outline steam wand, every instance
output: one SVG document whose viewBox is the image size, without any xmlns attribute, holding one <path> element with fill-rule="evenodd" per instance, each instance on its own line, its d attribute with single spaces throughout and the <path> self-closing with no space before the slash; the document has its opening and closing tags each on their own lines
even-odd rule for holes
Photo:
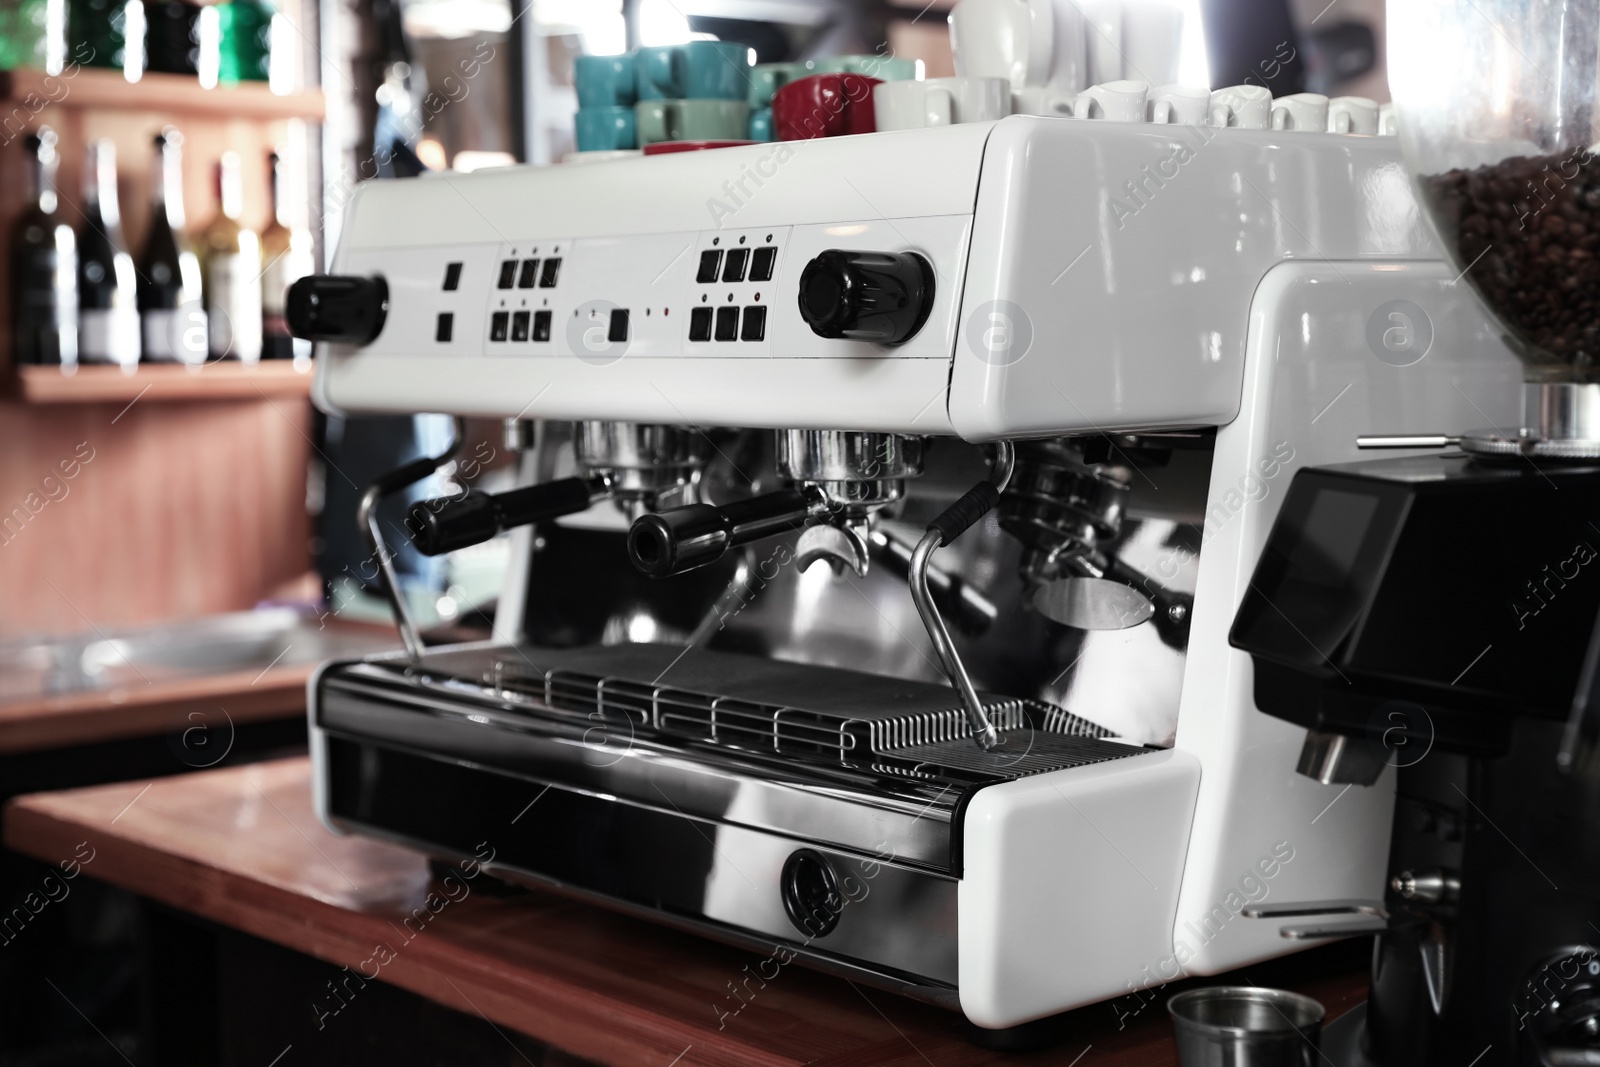
<svg viewBox="0 0 1600 1067">
<path fill-rule="evenodd" d="M 383 591 L 388 599 L 397 626 L 410 659 L 415 663 L 420 659 L 426 647 L 405 604 L 393 565 L 393 556 L 386 543 L 378 523 L 377 513 L 378 505 L 384 498 L 429 476 L 455 456 L 465 439 L 465 421 L 457 417 L 454 421 L 454 434 L 450 445 L 437 456 L 419 458 L 381 476 L 370 485 L 362 496 L 358 510 L 358 520 L 369 550 L 377 562 Z"/>
<path fill-rule="evenodd" d="M 928 571 L 932 553 L 952 541 L 995 507 L 1010 478 L 1014 461 L 1014 449 L 1010 442 L 1000 440 L 989 480 L 975 486 L 932 521 L 912 555 L 908 583 L 914 604 L 941 660 L 945 673 L 961 699 L 976 741 L 985 752 L 999 745 L 999 736 L 982 705 L 929 590 Z"/>
</svg>

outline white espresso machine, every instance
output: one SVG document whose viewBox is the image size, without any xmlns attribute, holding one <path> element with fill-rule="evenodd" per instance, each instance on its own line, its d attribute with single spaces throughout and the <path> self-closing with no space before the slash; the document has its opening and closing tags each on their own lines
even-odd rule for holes
<svg viewBox="0 0 1600 1067">
<path fill-rule="evenodd" d="M 291 305 L 297 333 L 321 341 L 315 399 L 329 412 L 444 412 L 537 423 L 513 493 L 466 493 L 416 506 L 404 530 L 377 528 L 370 505 L 449 459 L 435 456 L 378 482 L 366 499 L 377 567 L 401 535 L 436 553 L 511 529 L 515 552 L 490 642 L 427 648 L 409 630 L 407 654 L 327 664 L 309 686 L 317 807 L 329 828 L 403 841 L 443 858 L 490 855 L 492 871 L 747 947 L 771 969 L 793 960 L 956 1009 L 981 1028 L 1006 1028 L 1100 1001 L 1126 1017 L 1178 976 L 1212 974 L 1381 926 L 1394 774 L 1352 791 L 1340 766 L 1366 758 L 1255 710 L 1250 660 L 1227 634 L 1294 471 L 1357 458 L 1357 437 L 1419 427 L 1446 433 L 1517 422 L 1520 369 L 1430 239 L 1392 137 L 1017 116 L 1000 122 L 367 184 L 352 199 L 331 273 L 298 284 Z M 735 1015 L 744 1001 L 737 980 L 712 1011 Z"/>
</svg>

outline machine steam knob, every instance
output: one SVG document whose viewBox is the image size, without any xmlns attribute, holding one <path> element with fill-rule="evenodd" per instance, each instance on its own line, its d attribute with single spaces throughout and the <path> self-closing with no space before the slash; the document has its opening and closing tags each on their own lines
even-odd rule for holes
<svg viewBox="0 0 1600 1067">
<path fill-rule="evenodd" d="M 289 289 L 286 302 L 286 316 L 292 336 L 306 340 L 365 346 L 377 337 L 384 324 L 388 307 L 388 288 L 383 276 L 312 275 L 297 279 Z"/>
<path fill-rule="evenodd" d="M 885 345 L 898 345 L 913 337 L 928 319 L 934 297 L 934 272 L 930 262 L 919 254 L 908 252 L 851 251 L 832 249 L 821 252 L 804 267 L 799 284 L 799 310 L 814 332 L 823 338 L 860 340 Z"/>
</svg>

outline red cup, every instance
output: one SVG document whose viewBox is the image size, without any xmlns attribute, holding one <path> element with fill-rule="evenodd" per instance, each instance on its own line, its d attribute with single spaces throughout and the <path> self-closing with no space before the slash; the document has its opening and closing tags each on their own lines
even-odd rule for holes
<svg viewBox="0 0 1600 1067">
<path fill-rule="evenodd" d="M 854 73 L 823 73 L 792 81 L 777 92 L 772 101 L 774 124 L 780 141 L 788 141 L 876 132 L 873 89 L 881 80 Z"/>
<path fill-rule="evenodd" d="M 643 149 L 644 156 L 745 146 L 760 143 L 749 140 L 687 140 L 658 142 L 646 145 Z"/>
</svg>

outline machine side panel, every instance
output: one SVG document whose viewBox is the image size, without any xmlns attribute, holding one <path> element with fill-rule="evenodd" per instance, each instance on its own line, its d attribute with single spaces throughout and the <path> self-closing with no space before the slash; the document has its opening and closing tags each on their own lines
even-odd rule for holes
<svg viewBox="0 0 1600 1067">
<path fill-rule="evenodd" d="M 981 1027 L 1009 1026 L 1126 992 L 1124 977 L 1171 953 L 1170 922 L 1175 910 L 1200 770 L 1198 761 L 1185 751 L 1167 750 L 1103 764 L 1033 776 L 982 789 L 972 798 L 963 822 L 964 871 L 959 893 L 960 995 L 963 1013 Z"/>
<path fill-rule="evenodd" d="M 1437 252 L 1417 212 L 1394 139 L 1015 117 L 997 126 L 986 150 L 953 370 L 950 416 L 956 432 L 966 439 L 1214 425 L 1230 422 L 1239 412 L 1250 296 L 1272 265 L 1288 259 L 1437 258 Z"/>
<path fill-rule="evenodd" d="M 1255 709 L 1250 656 L 1228 647 L 1228 631 L 1295 469 L 1374 457 L 1355 448 L 1357 435 L 1407 432 L 1457 434 L 1485 425 L 1516 425 L 1521 371 L 1468 291 L 1442 262 L 1329 263 L 1279 265 L 1264 279 L 1251 308 L 1243 417 L 1218 431 L 1176 745 L 1199 758 L 1203 774 L 1174 939 L 1175 956 L 1153 970 L 1154 981 L 1166 982 L 1178 973 L 1211 974 L 1321 942 L 1284 940 L 1279 927 L 1349 922 L 1350 918 L 1251 919 L 1240 914 L 1248 902 L 1281 904 L 1347 899 L 1382 900 L 1395 776 L 1389 771 L 1372 787 L 1322 785 L 1295 772 L 1305 731 Z M 1374 723 L 1370 742 L 1382 748 L 1388 722 Z M 1393 750 L 1389 762 L 1413 759 L 1421 753 Z M 1197 565 L 1179 554 L 1171 568 Z"/>
</svg>

